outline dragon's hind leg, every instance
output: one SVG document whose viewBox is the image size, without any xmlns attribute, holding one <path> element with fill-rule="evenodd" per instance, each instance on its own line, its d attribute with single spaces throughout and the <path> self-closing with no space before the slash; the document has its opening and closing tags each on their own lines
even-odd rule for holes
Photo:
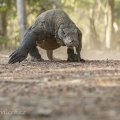
<svg viewBox="0 0 120 120">
<path fill-rule="evenodd" d="M 53 57 L 53 50 L 46 50 L 47 56 L 49 60 L 54 61 L 61 61 L 61 59 Z"/>
</svg>

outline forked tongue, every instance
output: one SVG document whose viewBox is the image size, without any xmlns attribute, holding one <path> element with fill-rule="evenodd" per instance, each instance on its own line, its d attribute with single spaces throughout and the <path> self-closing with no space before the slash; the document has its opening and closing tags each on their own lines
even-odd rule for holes
<svg viewBox="0 0 120 120">
<path fill-rule="evenodd" d="M 74 54 L 78 54 L 77 53 L 75 45 L 73 48 L 74 50 Z"/>
</svg>

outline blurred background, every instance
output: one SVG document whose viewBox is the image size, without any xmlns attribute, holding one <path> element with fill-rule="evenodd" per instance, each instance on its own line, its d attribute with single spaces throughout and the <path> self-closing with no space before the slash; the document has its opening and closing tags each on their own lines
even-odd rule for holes
<svg viewBox="0 0 120 120">
<path fill-rule="evenodd" d="M 25 31 L 35 20 L 38 15 L 43 12 L 50 9 L 55 8 L 60 8 L 64 10 L 75 23 L 83 33 L 83 50 L 105 50 L 109 49 L 116 50 L 120 51 L 120 0 L 0 0 L 0 50 L 9 49 L 7 50 L 12 50 L 19 46 L 22 40 Z"/>
</svg>

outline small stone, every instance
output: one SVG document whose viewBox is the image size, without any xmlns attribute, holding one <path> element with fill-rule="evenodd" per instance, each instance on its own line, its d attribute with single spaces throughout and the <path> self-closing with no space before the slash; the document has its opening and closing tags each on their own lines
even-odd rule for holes
<svg viewBox="0 0 120 120">
<path fill-rule="evenodd" d="M 17 68 L 14 70 L 18 71 L 22 70 L 22 68 Z"/>
</svg>

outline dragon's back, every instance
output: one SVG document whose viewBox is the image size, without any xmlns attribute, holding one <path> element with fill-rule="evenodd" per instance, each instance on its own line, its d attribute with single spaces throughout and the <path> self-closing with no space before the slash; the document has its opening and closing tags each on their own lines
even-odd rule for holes
<svg viewBox="0 0 120 120">
<path fill-rule="evenodd" d="M 34 24 L 33 25 L 34 28 L 39 22 L 43 22 L 46 21 L 47 22 L 47 26 L 46 27 L 48 26 L 53 28 L 51 29 L 58 29 L 59 25 L 63 23 L 68 23 L 68 24 L 72 22 L 73 23 L 72 21 L 64 11 L 60 9 L 53 9 L 46 11 L 40 14 L 37 18 Z"/>
</svg>

